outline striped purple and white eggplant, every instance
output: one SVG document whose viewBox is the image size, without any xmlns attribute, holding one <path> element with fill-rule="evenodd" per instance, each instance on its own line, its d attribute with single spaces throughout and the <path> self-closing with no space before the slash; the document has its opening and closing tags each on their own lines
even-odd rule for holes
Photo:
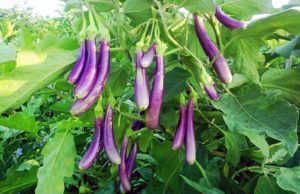
<svg viewBox="0 0 300 194">
<path fill-rule="evenodd" d="M 71 109 L 71 113 L 74 115 L 78 115 L 85 112 L 86 111 L 95 103 L 101 94 L 105 87 L 108 77 L 110 69 L 110 47 L 108 41 L 104 40 L 101 41 L 100 51 L 99 55 L 97 69 L 98 67 L 96 79 L 92 90 L 91 91 L 88 95 L 88 96 L 83 99 L 80 99 L 76 101 L 73 105 Z"/>
<path fill-rule="evenodd" d="M 194 163 L 196 159 L 196 143 L 194 127 L 194 122 L 193 124 L 194 116 L 194 101 L 192 96 L 189 100 L 187 108 L 186 117 L 186 137 L 185 135 L 186 160 L 190 165 L 194 164 Z"/>
<path fill-rule="evenodd" d="M 199 41 L 204 51 L 211 61 L 214 59 L 214 58 L 219 52 L 218 48 L 215 45 L 211 40 L 205 29 L 205 27 L 203 21 L 200 16 L 195 15 L 194 19 L 195 21 L 195 28 L 197 35 Z M 232 80 L 232 75 L 228 65 L 224 57 L 220 54 L 218 58 L 214 61 L 213 66 L 214 69 L 216 73 L 220 79 L 223 83 L 230 83 Z"/>
<path fill-rule="evenodd" d="M 96 48 L 95 39 L 89 39 L 91 40 L 87 40 L 87 46 L 86 50 L 87 52 L 86 61 L 82 75 L 81 75 L 74 92 L 76 97 L 79 99 L 81 99 L 87 96 L 93 88 L 96 76 L 97 69 L 97 65 Z"/>
<path fill-rule="evenodd" d="M 113 111 L 111 105 L 108 105 L 106 112 L 106 114 L 103 128 L 103 137 L 104 149 L 110 161 L 114 164 L 119 165 L 121 162 L 121 158 L 116 146 L 114 135 L 112 122 L 113 116 Z"/>
<path fill-rule="evenodd" d="M 216 5 L 215 17 L 219 20 L 218 21 L 228 28 L 232 30 L 236 29 L 237 28 L 241 28 L 245 26 L 245 23 L 242 22 L 232 18 L 224 13 L 221 9 L 220 6 Z"/>
<path fill-rule="evenodd" d="M 130 180 L 127 173 L 127 168 L 126 163 L 127 163 L 126 159 L 128 144 L 128 137 L 125 136 L 123 140 L 123 141 L 120 154 L 121 156 L 121 162 L 118 168 L 118 171 L 121 183 L 121 186 L 125 193 L 131 190 L 131 185 Z"/>
<path fill-rule="evenodd" d="M 186 131 L 186 112 L 184 104 L 181 104 L 180 107 L 180 111 L 178 123 L 176 128 L 176 132 L 175 137 L 172 144 L 172 148 L 173 150 L 177 150 L 181 147 L 184 142 Z"/>
<path fill-rule="evenodd" d="M 85 170 L 91 167 L 96 160 L 99 152 L 103 147 L 103 137 L 102 139 L 103 133 L 102 135 L 103 127 L 102 118 L 98 117 L 96 117 L 95 122 L 95 130 L 93 136 L 92 142 L 90 143 L 89 148 L 88 148 L 79 164 L 79 169 L 84 170 Z"/>
<path fill-rule="evenodd" d="M 141 63 L 141 59 L 143 54 L 141 49 L 139 49 L 136 54 L 136 66 L 135 85 L 134 84 L 135 92 L 135 98 L 137 106 L 139 109 L 140 110 L 145 110 L 148 108 L 149 104 L 149 93 L 148 80 L 145 68 L 142 68 Z"/>
<path fill-rule="evenodd" d="M 150 101 L 148 109 L 146 115 L 146 126 L 151 129 L 154 129 L 158 127 L 159 121 L 160 111 L 163 99 L 164 91 L 164 59 L 163 54 L 157 53 L 156 62 L 156 66 L 153 84 L 150 97 Z"/>
<path fill-rule="evenodd" d="M 73 68 L 68 77 L 68 81 L 70 84 L 74 84 L 79 80 L 85 65 L 86 61 L 86 56 L 87 54 L 86 49 L 87 45 L 87 41 L 82 41 L 80 45 L 80 53 L 79 57 L 76 62 L 76 63 Z"/>
<path fill-rule="evenodd" d="M 152 63 L 155 56 L 156 47 L 157 47 L 156 43 L 153 43 L 148 50 L 143 56 L 141 60 L 141 65 L 144 69 L 145 68 L 149 67 Z"/>
</svg>

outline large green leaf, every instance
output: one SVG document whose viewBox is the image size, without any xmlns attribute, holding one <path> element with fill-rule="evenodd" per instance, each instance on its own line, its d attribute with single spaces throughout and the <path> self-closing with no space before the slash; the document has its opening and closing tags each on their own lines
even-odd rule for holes
<svg viewBox="0 0 300 194">
<path fill-rule="evenodd" d="M 299 50 L 300 48 L 300 36 L 297 36 L 297 37 L 285 44 L 274 49 L 275 52 L 282 56 L 286 58 L 289 58 L 291 54 L 293 54 L 294 49 L 295 49 Z"/>
<path fill-rule="evenodd" d="M 298 166 L 299 167 L 289 168 L 280 168 L 280 173 L 278 177 L 277 178 L 277 184 L 282 188 L 285 190 L 291 191 L 296 193 L 299 194 L 300 194 L 300 188 L 299 190 L 300 180 L 300 167 Z"/>
<path fill-rule="evenodd" d="M 42 52 L 38 52 L 33 50 L 22 50 L 18 52 L 17 59 L 17 67 L 12 71 L 1 76 L 0 79 L 0 114 L 10 108 L 15 108 L 19 106 L 23 103 L 36 91 L 40 89 L 48 84 L 68 69 L 68 65 L 75 61 L 75 57 L 72 52 L 56 48 L 50 48 Z"/>
<path fill-rule="evenodd" d="M 259 84 L 259 75 L 257 69 L 264 59 L 263 55 L 259 52 L 260 48 L 263 44 L 263 42 L 259 40 L 251 39 L 238 39 L 232 43 L 228 49 L 230 55 L 234 57 L 233 66 L 235 72 L 245 74 L 249 80 L 250 80 L 255 83 Z"/>
<path fill-rule="evenodd" d="M 18 112 L 13 115 L 7 118 L 8 117 L 1 117 L 0 120 L 0 125 L 13 129 L 17 129 L 23 131 L 25 131 L 36 134 L 37 130 L 38 130 L 34 115 L 26 112 Z"/>
<path fill-rule="evenodd" d="M 269 13 L 272 9 L 272 0 L 229 0 L 222 4 L 222 10 L 224 10 L 224 12 L 235 17 L 236 18 L 246 20 L 251 19 L 252 16 L 256 14 L 264 13 Z"/>
<path fill-rule="evenodd" d="M 233 133 L 233 132 L 228 131 L 226 132 L 225 133 L 225 146 L 227 150 L 226 158 L 232 165 L 236 166 L 240 160 L 241 151 L 243 150 L 243 146 L 245 145 L 246 139 L 244 136 L 237 133 Z"/>
<path fill-rule="evenodd" d="M 24 189 L 31 187 L 35 185 L 37 181 L 36 175 L 37 171 L 37 169 L 36 167 L 32 167 L 29 171 L 25 171 L 10 173 L 7 177 L 7 178 L 1 181 L 0 182 L 0 194 L 12 194 L 17 193 L 23 190 Z"/>
<path fill-rule="evenodd" d="M 193 181 L 186 177 L 182 175 L 181 176 L 185 183 L 186 183 L 191 187 L 198 191 L 199 192 L 207 194 L 224 194 L 224 192 L 218 189 L 213 187 L 214 188 L 208 188 L 199 183 Z"/>
<path fill-rule="evenodd" d="M 126 0 L 126 1 L 124 4 L 124 13 L 131 19 L 133 24 L 136 25 L 140 24 L 148 20 L 152 16 L 151 11 L 151 5 L 154 3 L 150 0 Z"/>
<path fill-rule="evenodd" d="M 214 2 L 211 0 L 166 0 L 166 3 L 171 4 L 175 4 L 181 7 L 183 7 L 187 9 L 191 12 L 199 11 L 204 12 L 214 12 L 215 7 L 214 6 Z"/>
<path fill-rule="evenodd" d="M 122 95 L 122 94 L 126 87 L 127 83 L 128 76 L 128 72 L 126 70 L 123 66 L 111 66 L 111 68 L 108 80 L 108 85 L 112 91 L 114 95 L 114 96 L 118 96 Z"/>
<path fill-rule="evenodd" d="M 299 115 L 299 111 L 297 107 L 287 102 L 288 101 L 279 100 L 274 92 L 267 95 L 262 93 L 259 87 L 253 85 L 244 86 L 234 94 L 223 94 L 218 102 L 213 102 L 215 107 L 221 110 L 224 114 L 224 120 L 231 131 L 243 133 L 243 132 L 255 134 L 262 136 L 264 135 L 283 142 L 290 155 L 294 154 L 298 146 L 296 133 L 297 129 L 297 123 Z M 251 140 L 254 144 L 255 141 Z"/>
<path fill-rule="evenodd" d="M 276 178 L 275 178 L 272 176 L 266 177 L 268 176 L 260 176 L 258 180 L 258 181 L 257 185 L 255 189 L 255 193 L 253 194 L 286 194 L 291 193 L 286 191 L 285 191 L 278 186 L 276 182 Z"/>
<path fill-rule="evenodd" d="M 279 29 L 281 29 L 285 30 L 290 33 L 295 34 L 296 34 L 300 33 L 300 23 L 296 18 L 300 18 L 300 12 L 299 8 L 293 8 L 288 10 L 275 14 L 269 16 L 255 21 L 249 24 L 244 30 L 242 29 L 238 30 L 233 33 L 235 37 L 244 38 L 248 38 L 250 37 L 255 38 L 259 38 L 263 36 L 267 35 Z"/>
<path fill-rule="evenodd" d="M 291 69 L 271 69 L 264 73 L 261 80 L 263 88 L 268 89 L 274 90 L 275 89 L 279 89 L 281 92 L 281 96 L 285 99 L 299 106 L 300 106 L 300 90 L 299 92 L 300 84 L 300 68 L 295 68 Z"/>
<path fill-rule="evenodd" d="M 57 132 L 54 138 L 46 144 L 42 151 L 42 153 L 44 156 L 43 162 L 43 166 L 39 168 L 37 176 L 38 178 L 38 182 L 37 187 L 35 191 L 38 194 L 60 194 L 64 193 L 64 177 L 71 177 L 73 173 L 74 167 L 74 159 L 76 154 L 76 150 L 74 140 L 69 130 L 64 130 L 66 131 L 61 131 Z"/>
<path fill-rule="evenodd" d="M 112 10 L 114 8 L 114 4 L 113 0 L 89 0 L 87 1 L 91 2 L 97 11 L 98 12 L 106 12 Z"/>
</svg>

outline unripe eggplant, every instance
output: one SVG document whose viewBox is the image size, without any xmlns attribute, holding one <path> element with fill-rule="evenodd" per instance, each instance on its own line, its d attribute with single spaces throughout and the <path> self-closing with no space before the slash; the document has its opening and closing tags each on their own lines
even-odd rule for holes
<svg viewBox="0 0 300 194">
<path fill-rule="evenodd" d="M 186 133 L 185 140 L 186 156 L 186 160 L 190 165 L 194 164 L 194 163 L 196 159 L 196 143 L 195 136 L 193 119 L 194 115 L 194 101 L 192 97 L 191 97 L 188 103 L 186 117 L 187 117 L 186 122 Z"/>
<path fill-rule="evenodd" d="M 237 29 L 235 28 L 240 28 L 244 27 L 245 24 L 242 22 L 232 18 L 224 13 L 221 9 L 220 6 L 217 5 L 216 8 L 215 15 L 219 22 L 221 23 L 228 28 L 232 30 Z"/>
<path fill-rule="evenodd" d="M 153 84 L 153 86 L 151 91 L 149 108 L 148 108 L 146 116 L 146 126 L 151 129 L 153 129 L 158 128 L 160 111 L 163 99 L 164 91 L 164 60 L 163 55 L 158 53 L 156 59 L 156 66 Z"/>
<path fill-rule="evenodd" d="M 79 99 L 81 99 L 87 96 L 93 88 L 96 76 L 97 65 L 96 48 L 95 39 L 89 39 L 91 40 L 87 40 L 87 57 L 85 65 L 84 70 L 81 75 L 74 92 L 76 97 Z"/>
<path fill-rule="evenodd" d="M 104 148 L 107 155 L 110 161 L 115 164 L 118 165 L 121 163 L 121 158 L 117 150 L 117 148 L 115 142 L 114 136 L 112 123 L 113 113 L 112 107 L 109 104 L 106 111 L 106 113 L 104 125 L 103 138 Z"/>
<path fill-rule="evenodd" d="M 180 107 L 180 114 L 177 126 L 176 131 L 175 137 L 173 141 L 172 148 L 174 150 L 178 150 L 182 145 L 184 141 L 186 130 L 186 114 L 184 104 L 181 104 Z"/>
<path fill-rule="evenodd" d="M 80 55 L 76 62 L 76 63 L 73 68 L 70 74 L 69 73 L 68 82 L 71 84 L 75 84 L 79 79 L 81 75 L 85 65 L 86 61 L 86 49 L 87 41 L 82 41 L 80 47 Z"/>
<path fill-rule="evenodd" d="M 95 130 L 93 135 L 93 139 L 89 147 L 85 153 L 82 159 L 79 164 L 79 169 L 85 170 L 92 166 L 95 161 L 96 161 L 99 151 L 103 148 L 102 139 L 102 118 L 98 117 L 96 117 L 95 124 Z"/>
<path fill-rule="evenodd" d="M 148 108 L 149 104 L 149 91 L 147 74 L 145 69 L 141 67 L 141 59 L 143 54 L 141 49 L 139 49 L 136 54 L 136 66 L 135 85 L 135 97 L 136 103 L 137 105 L 140 110 L 145 110 Z"/>
<path fill-rule="evenodd" d="M 126 192 L 131 190 L 131 184 L 128 177 L 127 171 L 126 160 L 126 156 L 128 144 L 128 137 L 125 136 L 123 140 L 123 141 L 120 154 L 121 156 L 121 165 L 120 163 L 118 171 L 122 187 L 122 189 Z"/>
<path fill-rule="evenodd" d="M 97 74 L 94 86 L 90 93 L 89 92 L 88 96 L 83 99 L 80 99 L 76 101 L 73 105 L 71 109 L 71 113 L 74 115 L 78 115 L 84 112 L 90 108 L 97 100 L 101 94 L 106 84 L 108 77 L 110 69 L 110 47 L 108 42 L 104 40 L 101 41 L 100 52 L 98 62 L 98 67 Z"/>
<path fill-rule="evenodd" d="M 195 15 L 195 27 L 198 39 L 204 51 L 211 61 L 213 60 L 215 56 L 219 53 L 218 49 L 210 39 L 210 38 L 206 31 L 202 20 L 199 16 Z M 214 69 L 216 73 L 223 83 L 230 83 L 232 80 L 232 75 L 228 65 L 224 57 L 220 54 L 218 58 L 214 61 L 213 66 Z"/>
<path fill-rule="evenodd" d="M 141 66 L 144 68 L 146 68 L 150 66 L 153 61 L 155 55 L 156 47 L 157 47 L 156 43 L 153 43 L 146 53 L 144 55 L 141 60 Z"/>
</svg>

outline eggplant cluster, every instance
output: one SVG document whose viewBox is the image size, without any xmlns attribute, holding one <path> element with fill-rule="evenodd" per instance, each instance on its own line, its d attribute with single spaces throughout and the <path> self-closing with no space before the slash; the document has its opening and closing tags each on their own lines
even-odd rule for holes
<svg viewBox="0 0 300 194">
<path fill-rule="evenodd" d="M 136 62 L 135 86 L 135 98 L 137 106 L 141 111 L 147 110 L 146 115 L 146 126 L 150 129 L 154 129 L 158 127 L 160 111 L 163 99 L 164 89 L 164 58 L 162 52 L 157 52 L 157 44 L 153 43 L 146 53 L 144 54 L 141 48 L 138 48 L 136 54 L 136 59 L 135 64 Z M 154 77 L 151 92 L 149 96 L 149 82 L 147 77 L 146 68 L 150 66 L 153 61 L 156 55 L 156 65 Z"/>
<path fill-rule="evenodd" d="M 129 155 L 127 156 L 128 143 L 129 141 L 128 137 L 124 137 L 120 153 L 119 152 L 116 145 L 115 140 L 112 121 L 113 115 L 113 110 L 111 106 L 112 105 L 108 105 L 106 111 L 105 117 L 103 120 L 102 116 L 96 116 L 95 123 L 95 128 L 92 141 L 86 151 L 81 160 L 79 164 L 79 169 L 85 170 L 91 167 L 95 162 L 100 151 L 103 149 L 111 163 L 119 166 L 118 168 L 120 180 L 121 181 L 120 190 L 125 193 L 131 190 L 131 185 L 130 181 L 131 177 L 134 167 L 138 149 L 138 145 L 136 141 L 133 141 L 131 147 Z M 145 125 L 140 121 L 135 121 L 132 126 L 132 130 L 136 131 L 140 129 Z"/>
<path fill-rule="evenodd" d="M 96 44 L 95 39 L 90 39 L 82 42 L 80 48 L 80 55 L 77 61 L 68 78 L 68 82 L 72 84 L 76 84 L 74 92 L 75 97 L 77 98 L 76 102 L 72 105 L 71 112 L 74 115 L 78 115 L 88 110 L 98 99 L 105 87 L 107 79 L 109 74 L 110 68 L 110 46 L 108 41 L 104 39 L 101 40 L 100 45 L 99 55 L 97 60 Z"/>
<path fill-rule="evenodd" d="M 198 39 L 205 53 L 208 57 L 210 61 L 213 61 L 213 68 L 219 78 L 222 82 L 226 84 L 232 82 L 232 75 L 228 65 L 223 55 L 219 54 L 219 50 L 215 44 L 212 41 L 206 31 L 203 21 L 201 17 L 195 14 L 194 19 L 194 24 Z M 240 21 L 234 19 L 225 14 L 217 4 L 216 7 L 215 16 L 219 21 L 219 22 L 228 28 L 233 30 L 234 29 L 244 27 L 244 23 Z M 205 91 L 212 100 L 217 100 L 219 97 L 215 88 L 213 80 L 208 76 L 206 72 L 203 72 L 202 79 L 201 77 L 204 87 Z"/>
<path fill-rule="evenodd" d="M 194 164 L 194 163 L 196 159 L 196 143 L 194 127 L 194 122 L 193 124 L 194 116 L 194 105 L 195 101 L 193 97 L 190 97 L 187 107 L 185 107 L 184 101 L 181 102 L 180 107 L 180 111 L 178 123 L 176 128 L 176 132 L 175 136 L 173 140 L 172 147 L 173 150 L 177 150 L 180 149 L 183 144 L 185 145 L 186 159 L 186 160 L 190 165 Z"/>
</svg>

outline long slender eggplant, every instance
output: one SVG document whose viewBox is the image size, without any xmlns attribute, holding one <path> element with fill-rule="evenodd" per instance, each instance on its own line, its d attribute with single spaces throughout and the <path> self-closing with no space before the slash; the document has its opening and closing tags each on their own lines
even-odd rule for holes
<svg viewBox="0 0 300 194">
<path fill-rule="evenodd" d="M 91 167 L 96 160 L 99 152 L 103 147 L 102 140 L 102 118 L 98 117 L 96 117 L 95 124 L 95 129 L 92 142 L 91 143 L 89 147 L 85 153 L 82 159 L 79 164 L 79 169 L 85 170 Z"/>
<path fill-rule="evenodd" d="M 109 104 L 106 111 L 106 113 L 104 125 L 103 137 L 104 147 L 106 153 L 110 161 L 115 164 L 118 165 L 121 163 L 121 159 L 120 155 L 117 150 L 117 148 L 115 142 L 114 136 L 112 123 L 113 111 L 111 106 Z"/>
<path fill-rule="evenodd" d="M 98 98 L 101 94 L 106 84 L 110 69 L 110 48 L 109 44 L 106 40 L 102 40 L 101 42 L 99 59 L 98 60 L 98 66 L 97 75 L 94 86 L 92 90 L 86 98 L 77 100 L 73 105 L 71 109 L 71 113 L 74 115 L 78 115 L 84 112 L 90 108 L 97 100 Z"/>
<path fill-rule="evenodd" d="M 216 8 L 215 15 L 219 22 L 221 23 L 228 28 L 234 30 L 232 29 L 240 28 L 244 27 L 245 24 L 242 22 L 232 18 L 224 13 L 221 9 L 220 6 L 217 5 Z"/>
<path fill-rule="evenodd" d="M 219 96 L 215 87 L 215 84 L 213 80 L 209 74 L 204 70 L 202 70 L 201 75 L 201 81 L 204 86 L 204 88 L 206 92 L 210 99 L 214 100 L 218 100 L 219 98 Z"/>
<path fill-rule="evenodd" d="M 188 103 L 187 111 L 186 129 L 185 145 L 186 151 L 186 161 L 191 165 L 195 162 L 196 158 L 196 144 L 194 128 L 193 120 L 194 114 L 194 104 L 193 97 L 191 97 Z"/>
<path fill-rule="evenodd" d="M 182 145 L 183 144 L 186 132 L 186 115 L 185 108 L 184 104 L 181 104 L 180 107 L 180 114 L 177 126 L 176 131 L 175 137 L 173 141 L 172 148 L 174 150 L 178 150 Z"/>
<path fill-rule="evenodd" d="M 136 103 L 137 105 L 140 110 L 145 110 L 148 108 L 149 104 L 149 91 L 147 74 L 146 73 L 146 69 L 142 68 L 141 63 L 141 58 L 143 54 L 141 49 L 139 49 L 136 54 L 136 66 L 135 85 L 135 97 Z"/>
<path fill-rule="evenodd" d="M 80 47 L 80 55 L 76 62 L 76 63 L 73 68 L 70 74 L 69 73 L 68 82 L 71 84 L 75 84 L 79 79 L 85 65 L 86 59 L 86 55 L 87 55 L 86 51 L 87 43 L 86 41 L 82 41 Z"/>
<path fill-rule="evenodd" d="M 95 39 L 89 39 L 91 40 L 87 40 L 87 57 L 84 70 L 81 75 L 74 92 L 76 97 L 80 99 L 81 99 L 87 96 L 93 88 L 96 76 L 97 70 L 96 48 Z"/>
<path fill-rule="evenodd" d="M 158 128 L 160 111 L 163 99 L 164 91 L 164 61 L 163 54 L 158 53 L 156 59 L 156 66 L 155 73 L 152 90 L 151 91 L 149 108 L 148 108 L 146 116 L 146 126 L 151 129 L 153 129 Z"/>
<path fill-rule="evenodd" d="M 126 160 L 126 156 L 128 144 L 128 137 L 125 136 L 123 140 L 123 141 L 120 154 L 121 156 L 121 165 L 120 163 L 118 171 L 122 187 L 122 189 L 126 192 L 131 190 L 131 184 L 128 177 L 127 171 Z"/>
<path fill-rule="evenodd" d="M 219 53 L 218 49 L 210 39 L 210 38 L 206 31 L 202 20 L 199 16 L 195 15 L 195 29 L 200 43 L 204 51 L 211 61 L 213 60 L 215 56 Z M 220 54 L 218 58 L 214 61 L 213 66 L 214 69 L 216 73 L 223 83 L 230 83 L 232 80 L 232 75 L 230 71 L 229 67 L 224 57 Z"/>
<path fill-rule="evenodd" d="M 156 47 L 157 47 L 156 43 L 153 43 L 146 53 L 144 55 L 141 60 L 141 66 L 144 68 L 146 68 L 150 66 L 153 61 L 153 60 L 155 56 Z"/>
</svg>

